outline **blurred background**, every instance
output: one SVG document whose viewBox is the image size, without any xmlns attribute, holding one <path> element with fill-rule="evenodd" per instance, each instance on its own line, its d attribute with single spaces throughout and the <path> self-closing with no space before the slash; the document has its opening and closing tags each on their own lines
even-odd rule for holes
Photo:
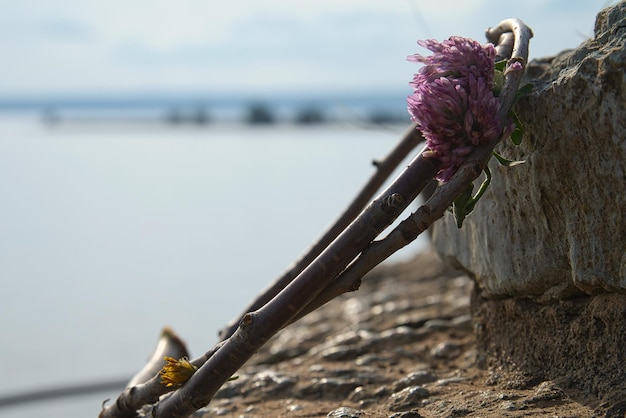
<svg viewBox="0 0 626 418">
<path fill-rule="evenodd" d="M 145 364 L 164 325 L 172 326 L 187 342 L 193 356 L 215 343 L 216 332 L 315 240 L 348 203 L 373 172 L 371 160 L 384 157 L 409 125 L 405 101 L 416 65 L 405 60 L 409 54 L 424 52 L 415 41 L 459 35 L 484 40 L 485 29 L 508 17 L 519 17 L 534 29 L 530 58 L 553 55 L 592 36 L 596 13 L 614 1 L 529 0 L 521 2 L 482 0 L 295 1 L 119 0 L 0 0 L 0 279 L 2 284 L 0 365 L 0 417 L 96 416 L 104 399 L 115 397 L 124 381 Z M 109 390 L 88 395 L 6 406 L 1 401 L 8 396 L 101 382 L 113 382 Z M 428 243 L 422 238 L 395 257 L 409 257 Z"/>
</svg>

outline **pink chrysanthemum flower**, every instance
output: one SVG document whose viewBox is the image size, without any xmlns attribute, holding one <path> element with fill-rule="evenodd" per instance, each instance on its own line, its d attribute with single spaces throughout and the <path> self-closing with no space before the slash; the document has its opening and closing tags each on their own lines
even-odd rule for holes
<svg viewBox="0 0 626 418">
<path fill-rule="evenodd" d="M 490 44 L 484 46 L 470 39 L 458 37 L 452 37 L 442 43 L 432 40 L 417 42 L 435 54 L 425 57 L 418 54 L 410 56 L 408 60 L 425 64 L 414 77 L 410 85 L 414 88 L 414 92 L 407 100 L 409 113 L 426 140 L 429 149 L 424 156 L 439 159 L 441 166 L 436 178 L 444 182 L 450 179 L 474 148 L 491 141 L 501 135 L 501 126 L 498 119 L 499 101 L 493 92 L 493 85 L 495 65 L 495 48 Z"/>
</svg>

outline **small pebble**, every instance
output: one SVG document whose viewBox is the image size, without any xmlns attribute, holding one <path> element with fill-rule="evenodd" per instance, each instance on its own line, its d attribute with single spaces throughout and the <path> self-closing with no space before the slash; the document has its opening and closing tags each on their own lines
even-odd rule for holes
<svg viewBox="0 0 626 418">
<path fill-rule="evenodd" d="M 371 353 L 367 353 L 356 358 L 355 363 L 355 364 L 359 366 L 368 365 L 379 363 L 382 363 L 384 360 L 380 355 Z"/>
<path fill-rule="evenodd" d="M 458 376 L 456 377 L 445 378 L 437 380 L 435 384 L 438 386 L 446 386 L 450 384 L 458 383 L 463 382 L 467 380 L 467 378 Z"/>
<path fill-rule="evenodd" d="M 390 418 L 422 418 L 424 417 L 417 412 L 415 411 L 407 411 L 405 412 L 398 412 L 393 414 L 388 417 Z"/>
<path fill-rule="evenodd" d="M 224 407 L 220 408 L 217 408 L 213 410 L 213 414 L 216 416 L 223 416 L 231 413 L 235 411 L 235 408 L 231 407 Z"/>
<path fill-rule="evenodd" d="M 368 398 L 371 398 L 373 395 L 367 391 L 361 386 L 359 386 L 354 389 L 347 398 L 352 402 L 358 402 Z"/>
<path fill-rule="evenodd" d="M 564 392 L 559 388 L 551 381 L 544 381 L 537 386 L 534 393 L 530 398 L 526 400 L 526 403 L 536 403 L 542 401 L 559 399 L 565 396 Z"/>
<path fill-rule="evenodd" d="M 501 409 L 508 411 L 513 411 L 518 409 L 515 403 L 511 401 L 506 401 L 508 402 L 504 402 L 501 406 Z"/>
<path fill-rule="evenodd" d="M 347 407 L 341 407 L 328 413 L 326 417 L 333 418 L 358 418 L 363 416 L 363 412 L 358 410 Z"/>
<path fill-rule="evenodd" d="M 432 382 L 438 379 L 431 373 L 425 370 L 420 370 L 411 373 L 404 378 L 393 383 L 393 387 L 396 392 L 410 386 L 422 385 L 428 383 Z"/>
<path fill-rule="evenodd" d="M 313 379 L 312 383 L 305 385 L 297 391 L 299 396 L 309 397 L 310 396 L 317 396 L 325 399 L 340 400 L 346 399 L 353 390 L 360 384 L 351 379 L 331 378 L 323 378 L 319 379 Z"/>
<path fill-rule="evenodd" d="M 300 411 L 304 409 L 301 404 L 290 404 L 292 405 L 288 405 L 287 410 L 289 412 L 295 412 Z"/>
<path fill-rule="evenodd" d="M 441 342 L 431 349 L 431 355 L 438 358 L 451 358 L 456 356 L 460 353 L 461 349 L 459 345 L 455 343 L 451 342 Z"/>
<path fill-rule="evenodd" d="M 466 329 L 471 329 L 472 325 L 472 321 L 471 314 L 467 314 L 461 315 L 454 318 L 450 321 L 451 325 L 457 328 Z"/>
<path fill-rule="evenodd" d="M 377 340 L 372 339 L 371 344 L 375 346 L 378 345 L 385 347 L 410 343 L 422 340 L 429 334 L 418 328 L 417 330 L 406 326 L 400 326 L 381 332 Z"/>
<path fill-rule="evenodd" d="M 451 327 L 451 323 L 449 320 L 443 319 L 430 319 L 423 324 L 424 328 L 432 330 L 442 330 L 447 329 Z"/>
<path fill-rule="evenodd" d="M 356 358 L 363 354 L 363 350 L 351 345 L 344 345 L 340 346 L 330 347 L 321 351 L 320 354 L 322 358 L 328 361 L 337 361 L 348 360 Z"/>
<path fill-rule="evenodd" d="M 266 395 L 276 396 L 278 394 L 287 392 L 298 382 L 296 377 L 283 374 L 271 370 L 267 370 L 257 374 L 253 378 L 252 386 L 253 390 L 257 390 L 261 388 Z"/>
<path fill-rule="evenodd" d="M 422 400 L 430 395 L 430 392 L 426 389 L 420 386 L 411 386 L 391 395 L 389 401 L 389 409 L 393 411 L 402 411 L 411 409 L 419 405 Z"/>
</svg>

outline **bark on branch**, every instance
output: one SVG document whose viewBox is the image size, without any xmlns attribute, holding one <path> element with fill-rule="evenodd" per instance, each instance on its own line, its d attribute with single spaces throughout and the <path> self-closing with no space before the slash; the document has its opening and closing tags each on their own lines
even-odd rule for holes
<svg viewBox="0 0 626 418">
<path fill-rule="evenodd" d="M 481 172 L 501 138 L 497 138 L 489 143 L 476 149 L 449 181 L 437 189 L 433 195 L 423 206 L 401 223 L 385 239 L 374 241 L 405 209 L 438 172 L 440 166 L 435 159 L 422 157 L 423 151 L 419 153 L 394 182 L 390 185 L 356 217 L 348 214 L 342 222 L 347 222 L 341 233 L 331 233 L 321 242 L 330 241 L 304 257 L 302 263 L 294 271 L 295 277 L 273 286 L 250 306 L 258 307 L 242 316 L 235 331 L 203 356 L 191 362 L 199 368 L 188 381 L 169 396 L 161 397 L 143 417 L 162 418 L 184 418 L 209 403 L 217 391 L 264 343 L 286 325 L 341 293 L 343 289 L 354 289 L 363 275 L 398 249 L 412 241 L 437 219 L 441 217 L 456 198 Z M 489 40 L 495 43 L 497 52 L 510 60 L 508 66 L 516 71 L 505 71 L 504 84 L 500 96 L 499 116 L 502 130 L 508 122 L 508 116 L 520 82 L 527 59 L 529 41 L 532 36 L 530 29 L 517 19 L 508 19 L 486 32 Z M 129 411 L 154 402 L 154 393 L 167 393 L 156 376 L 144 383 L 126 390 L 110 408 L 104 409 L 100 417 L 138 416 Z M 143 402 L 131 392 L 143 392 L 150 395 Z M 116 405 L 124 405 L 124 410 L 115 410 Z M 230 328 L 223 335 L 231 333 Z"/>
<path fill-rule="evenodd" d="M 469 156 L 466 162 L 448 182 L 437 188 L 432 196 L 415 212 L 402 222 L 385 238 L 371 243 L 348 268 L 344 271 L 307 306 L 299 314 L 294 321 L 313 311 L 341 294 L 357 290 L 364 275 L 397 251 L 413 241 L 437 220 L 442 217 L 458 195 L 466 189 L 468 184 L 478 178 L 486 165 L 495 146 L 501 139 L 477 149 Z M 529 42 L 533 35 L 531 29 L 518 19 L 506 19 L 497 26 L 487 31 L 488 40 L 494 42 L 499 59 L 509 59 L 509 65 L 518 62 L 525 68 L 528 58 Z M 499 116 L 503 127 L 506 122 L 524 71 L 506 73 L 503 89 L 500 96 L 501 104 Z"/>
<path fill-rule="evenodd" d="M 383 160 L 377 160 L 373 161 L 376 171 L 349 205 L 333 224 L 301 258 L 296 261 L 279 277 L 265 289 L 244 309 L 242 313 L 226 325 L 219 333 L 219 339 L 224 340 L 230 337 L 236 330 L 242 317 L 247 313 L 258 309 L 267 303 L 283 289 L 305 269 L 358 215 L 381 187 L 391 174 L 408 155 L 413 150 L 424 140 L 421 134 L 416 128 L 414 123 L 407 130 L 398 144 Z"/>
</svg>

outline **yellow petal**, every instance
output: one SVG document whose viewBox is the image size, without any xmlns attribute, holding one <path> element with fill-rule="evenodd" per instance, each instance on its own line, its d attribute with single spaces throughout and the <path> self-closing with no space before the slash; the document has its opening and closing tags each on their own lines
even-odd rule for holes
<svg viewBox="0 0 626 418">
<path fill-rule="evenodd" d="M 158 374 L 161 376 L 161 384 L 163 384 L 167 387 L 184 384 L 194 374 L 197 369 L 194 365 L 189 362 L 187 358 L 184 357 L 178 360 L 168 356 L 164 356 L 166 363 Z"/>
</svg>

